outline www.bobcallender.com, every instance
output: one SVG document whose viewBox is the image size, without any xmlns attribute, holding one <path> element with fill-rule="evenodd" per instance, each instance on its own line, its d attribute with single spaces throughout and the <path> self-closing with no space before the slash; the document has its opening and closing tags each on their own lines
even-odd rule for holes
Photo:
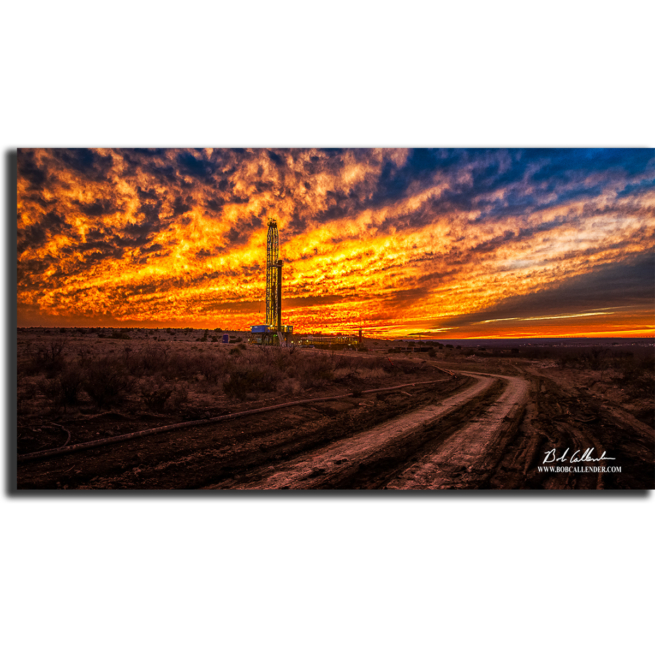
<svg viewBox="0 0 655 655">
<path fill-rule="evenodd" d="M 538 472 L 549 473 L 621 473 L 621 467 L 619 466 L 570 466 L 538 466 Z"/>
</svg>

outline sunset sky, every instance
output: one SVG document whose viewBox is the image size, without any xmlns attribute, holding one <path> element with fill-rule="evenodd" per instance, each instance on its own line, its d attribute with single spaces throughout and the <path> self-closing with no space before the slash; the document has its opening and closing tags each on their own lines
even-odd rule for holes
<svg viewBox="0 0 655 655">
<path fill-rule="evenodd" d="M 361 325 L 368 336 L 456 338 L 566 336 L 655 337 L 655 149 L 522 149 L 500 150 L 448 149 L 206 149 L 19 149 L 18 154 L 18 325 L 189 327 L 243 329 L 264 322 L 266 220 L 278 219 L 283 270 L 283 321 L 299 332 L 353 332 Z"/>
</svg>

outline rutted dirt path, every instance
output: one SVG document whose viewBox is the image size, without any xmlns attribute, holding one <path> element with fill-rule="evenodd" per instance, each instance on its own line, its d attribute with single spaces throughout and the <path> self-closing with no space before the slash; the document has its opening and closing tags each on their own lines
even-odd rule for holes
<svg viewBox="0 0 655 655">
<path fill-rule="evenodd" d="M 195 426 L 170 433 L 155 434 L 134 440 L 102 445 L 90 450 L 75 451 L 53 459 L 41 459 L 19 462 L 18 473 L 19 488 L 119 488 L 162 489 L 202 488 L 223 483 L 224 488 L 235 488 L 254 471 L 267 467 L 280 465 L 304 454 L 308 456 L 329 444 L 350 439 L 354 434 L 373 427 L 393 418 L 445 399 L 471 386 L 472 378 L 427 371 L 423 378 L 431 383 L 390 391 L 382 391 L 360 398 L 352 397 L 328 401 L 314 400 L 310 404 L 280 409 L 264 414 L 255 414 L 217 424 Z"/>
<path fill-rule="evenodd" d="M 428 453 L 403 471 L 387 484 L 385 488 L 400 489 L 420 489 L 473 488 L 480 487 L 484 481 L 496 468 L 508 439 L 514 432 L 528 399 L 529 383 L 524 379 L 506 376 L 492 376 L 507 380 L 508 384 L 505 390 L 495 403 L 480 415 L 448 438 L 435 450 Z"/>
<path fill-rule="evenodd" d="M 494 375 L 487 376 L 470 373 L 463 374 L 475 379 L 475 384 L 461 392 L 439 402 L 395 418 L 371 429 L 356 434 L 349 438 L 302 455 L 285 463 L 254 471 L 237 485 L 225 481 L 208 488 L 272 489 L 343 488 L 372 488 L 381 486 L 385 480 L 419 452 L 431 447 L 479 411 L 483 411 L 483 430 L 477 422 L 456 433 L 455 437 L 470 451 L 472 442 L 483 457 L 491 447 L 487 442 L 495 443 L 501 432 L 504 436 L 508 430 L 495 429 L 507 415 L 518 416 L 527 398 L 527 382 L 518 378 Z M 505 382 L 509 383 L 506 390 L 490 410 L 484 410 L 484 401 L 495 396 Z M 448 416 L 452 420 L 443 422 Z"/>
<path fill-rule="evenodd" d="M 430 384 L 354 397 L 328 400 L 314 399 L 312 403 L 244 417 L 212 425 L 201 425 L 68 454 L 55 459 L 18 462 L 19 488 L 228 489 L 432 489 L 449 488 L 612 489 L 653 487 L 654 430 L 618 408 L 598 401 L 581 388 L 570 389 L 552 372 L 515 367 L 516 377 L 508 366 L 499 372 L 447 370 L 426 363 L 423 376 Z M 550 450 L 570 454 L 592 449 L 597 456 L 605 451 L 622 470 L 615 472 L 562 473 L 542 470 L 543 459 Z"/>
</svg>

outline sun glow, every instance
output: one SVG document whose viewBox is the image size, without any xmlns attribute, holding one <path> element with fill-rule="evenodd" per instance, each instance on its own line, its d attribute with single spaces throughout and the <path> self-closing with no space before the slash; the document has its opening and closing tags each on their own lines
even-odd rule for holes
<svg viewBox="0 0 655 655">
<path fill-rule="evenodd" d="M 546 190 L 516 164 L 511 151 L 465 157 L 451 168 L 412 169 L 412 154 L 405 150 L 338 151 L 300 150 L 239 152 L 210 149 L 199 151 L 88 151 L 28 150 L 19 152 L 18 203 L 18 286 L 19 324 L 228 326 L 239 330 L 260 322 L 264 299 L 266 220 L 276 216 L 280 227 L 285 319 L 299 330 L 353 331 L 364 321 L 370 332 L 391 337 L 426 328 L 435 334 L 549 334 L 653 336 L 652 320 L 644 322 L 643 312 L 595 311 L 590 307 L 560 309 L 553 301 L 542 313 L 515 313 L 478 320 L 474 318 L 512 298 L 528 298 L 618 266 L 630 265 L 655 247 L 655 195 L 652 163 L 635 173 L 592 171 L 586 176 L 561 176 L 560 188 Z M 494 181 L 474 186 L 495 165 L 499 171 L 518 166 L 516 176 L 490 190 Z M 535 330 L 523 331 L 525 322 L 536 323 Z"/>
</svg>

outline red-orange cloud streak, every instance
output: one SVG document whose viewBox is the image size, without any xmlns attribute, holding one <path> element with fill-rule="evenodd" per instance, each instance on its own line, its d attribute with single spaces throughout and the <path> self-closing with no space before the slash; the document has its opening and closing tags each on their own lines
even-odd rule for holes
<svg viewBox="0 0 655 655">
<path fill-rule="evenodd" d="M 218 326 L 241 330 L 262 322 L 265 270 L 266 218 L 278 218 L 284 267 L 284 320 L 300 331 L 352 331 L 363 322 L 371 333 L 396 337 L 423 330 L 437 336 L 653 336 L 652 255 L 655 244 L 655 156 L 651 150 L 563 151 L 252 150 L 237 151 L 208 148 L 204 150 L 19 150 L 18 205 L 18 324 Z M 625 280 L 635 310 L 596 311 L 617 302 L 626 292 L 602 283 L 608 275 Z M 519 314 L 476 322 L 478 314 L 499 310 L 512 299 Z M 571 284 L 589 288 L 572 309 Z M 548 301 L 538 312 L 539 295 L 546 293 Z"/>
</svg>

